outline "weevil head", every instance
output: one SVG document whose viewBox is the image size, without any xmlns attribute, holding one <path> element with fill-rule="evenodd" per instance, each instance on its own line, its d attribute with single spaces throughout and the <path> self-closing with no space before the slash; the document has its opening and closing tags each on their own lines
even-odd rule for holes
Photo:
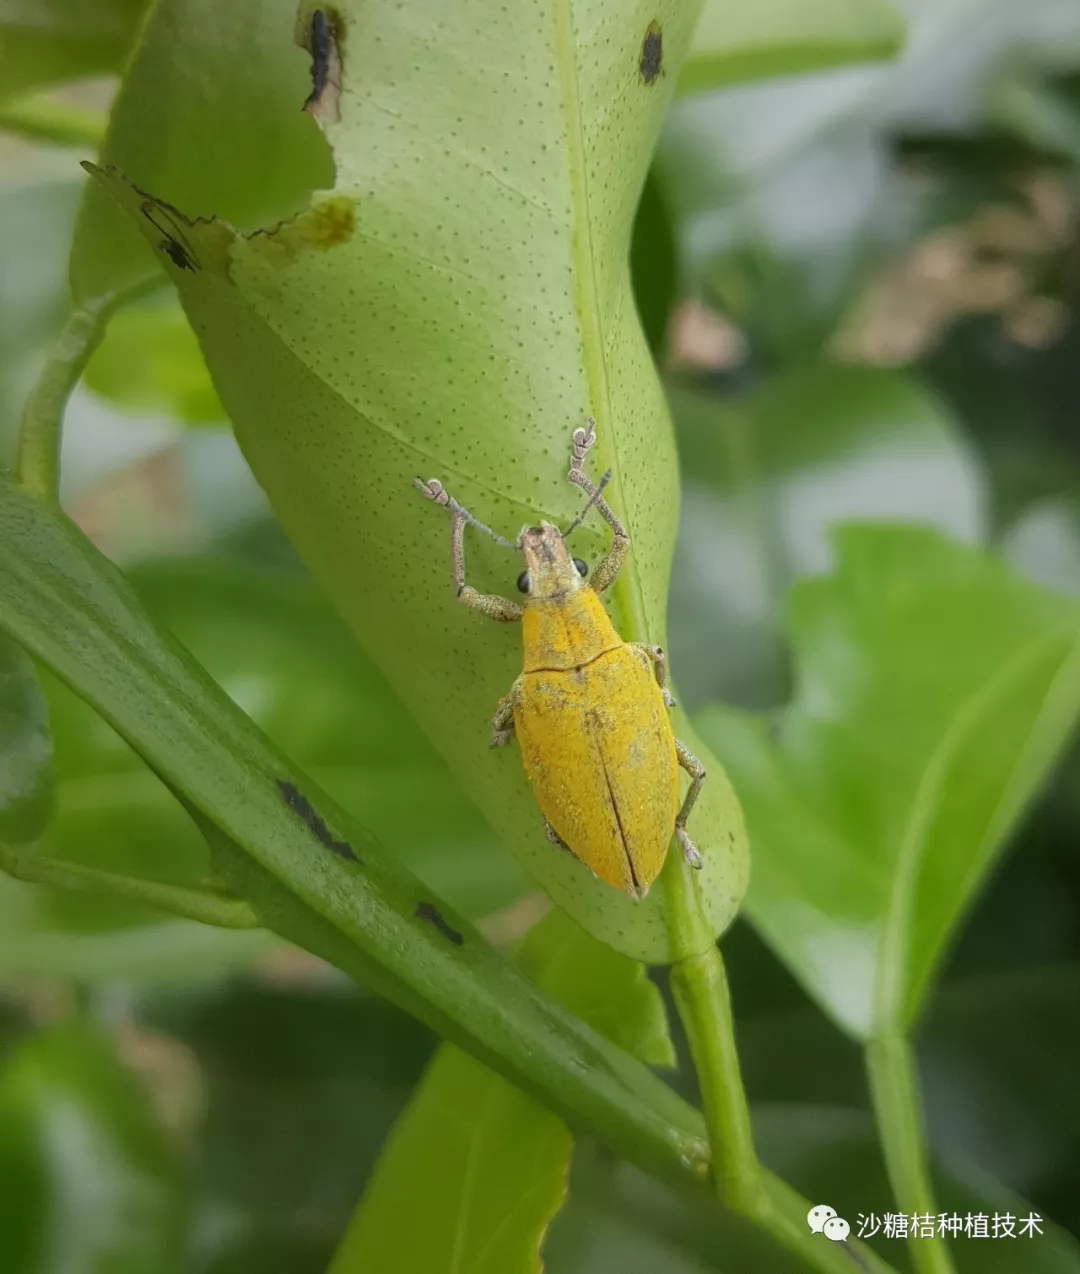
<svg viewBox="0 0 1080 1274">
<path fill-rule="evenodd" d="M 519 540 L 526 567 L 519 578 L 518 587 L 531 600 L 554 600 L 570 595 L 582 587 L 586 568 L 584 563 L 571 557 L 559 527 L 543 521 L 539 527 L 524 527 Z"/>
</svg>

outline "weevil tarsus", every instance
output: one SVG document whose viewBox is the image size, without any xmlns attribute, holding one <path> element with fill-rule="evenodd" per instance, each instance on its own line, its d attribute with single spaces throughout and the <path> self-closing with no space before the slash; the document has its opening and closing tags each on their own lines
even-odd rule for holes
<svg viewBox="0 0 1080 1274">
<path fill-rule="evenodd" d="M 552 844 L 575 857 L 573 851 L 570 847 L 562 838 L 548 820 L 544 817 L 544 829 L 547 840 Z"/>
<path fill-rule="evenodd" d="M 676 702 L 667 686 L 667 658 L 665 653 L 659 645 L 644 643 L 633 642 L 627 644 L 641 653 L 652 667 L 666 707 L 671 708 L 676 707 Z"/>
<path fill-rule="evenodd" d="M 453 576 L 458 598 L 470 608 L 501 622 L 519 621 L 523 614 L 521 605 L 499 595 L 480 593 L 465 581 L 464 531 L 466 524 L 471 524 L 504 546 L 512 548 L 517 547 L 499 536 L 473 516 L 448 494 L 438 479 L 432 479 L 426 482 L 414 477 L 414 485 L 429 499 L 451 511 L 451 543 Z"/>
<path fill-rule="evenodd" d="M 675 835 L 687 862 L 696 869 L 702 869 L 703 863 L 701 856 L 686 829 L 686 824 L 695 804 L 706 776 L 706 768 L 685 744 L 676 738 L 675 744 L 678 761 L 691 777 L 691 784 L 676 819 L 675 828 Z"/>
<path fill-rule="evenodd" d="M 520 679 L 515 681 L 507 695 L 501 699 L 491 720 L 491 748 L 503 747 L 510 741 L 514 734 L 514 712 L 520 690 Z"/>
<path fill-rule="evenodd" d="M 630 545 L 630 539 L 625 529 L 596 486 L 583 471 L 584 458 L 595 441 L 595 421 L 590 418 L 586 427 L 576 429 L 573 434 L 572 457 L 567 479 L 585 491 L 613 532 L 613 541 L 607 553 L 594 568 L 590 582 L 592 588 L 600 594 L 614 583 L 626 558 Z"/>
</svg>

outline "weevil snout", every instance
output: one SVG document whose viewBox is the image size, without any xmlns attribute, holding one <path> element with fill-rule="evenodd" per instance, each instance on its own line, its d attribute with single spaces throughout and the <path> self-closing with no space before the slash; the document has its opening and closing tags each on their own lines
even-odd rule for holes
<svg viewBox="0 0 1080 1274">
<path fill-rule="evenodd" d="M 571 594 L 582 586 L 582 578 L 585 573 L 584 564 L 571 557 L 561 532 L 557 526 L 543 521 L 540 527 L 524 527 L 519 540 L 527 568 L 518 579 L 519 588 L 533 599 L 555 600 Z"/>
</svg>

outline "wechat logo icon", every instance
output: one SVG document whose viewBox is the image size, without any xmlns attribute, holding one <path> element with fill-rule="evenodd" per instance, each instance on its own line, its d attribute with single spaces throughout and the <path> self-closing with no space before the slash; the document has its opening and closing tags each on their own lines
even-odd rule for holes
<svg viewBox="0 0 1080 1274">
<path fill-rule="evenodd" d="M 838 1216 L 835 1209 L 827 1205 L 818 1205 L 811 1209 L 807 1216 L 807 1222 L 812 1232 L 822 1234 L 829 1239 L 836 1242 L 846 1241 L 850 1232 L 850 1224 L 843 1218 Z"/>
</svg>

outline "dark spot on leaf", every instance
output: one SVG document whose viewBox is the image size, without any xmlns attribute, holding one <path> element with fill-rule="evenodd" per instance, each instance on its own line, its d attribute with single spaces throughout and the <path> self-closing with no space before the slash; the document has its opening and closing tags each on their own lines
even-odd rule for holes
<svg viewBox="0 0 1080 1274">
<path fill-rule="evenodd" d="M 294 784 L 278 779 L 276 785 L 285 804 L 308 828 L 319 842 L 343 859 L 353 862 L 358 862 L 357 856 L 348 841 L 336 840 L 324 821 L 308 800 Z"/>
<path fill-rule="evenodd" d="M 158 244 L 159 249 L 167 254 L 177 268 L 193 272 L 199 268 L 199 261 L 178 220 L 167 207 L 156 201 L 148 199 L 141 204 L 141 212 L 162 236 Z"/>
<path fill-rule="evenodd" d="M 339 106 L 341 87 L 341 46 L 344 27 L 340 14 L 333 10 L 316 9 L 312 13 L 303 43 L 312 56 L 311 73 L 312 89 L 304 103 L 304 110 L 319 120 L 337 122 L 340 117 Z"/>
<path fill-rule="evenodd" d="M 348 197 L 336 196 L 327 199 L 312 207 L 305 218 L 305 227 L 310 246 L 318 250 L 325 250 L 345 242 L 351 237 L 355 228 L 355 202 Z"/>
<path fill-rule="evenodd" d="M 449 925 L 439 910 L 433 903 L 422 901 L 417 905 L 416 912 L 417 917 L 429 923 L 454 945 L 461 946 L 464 942 L 464 936 Z"/>
<path fill-rule="evenodd" d="M 662 32 L 659 23 L 654 20 L 649 24 L 642 43 L 639 64 L 640 73 L 645 85 L 653 85 L 660 75 L 662 70 Z"/>
</svg>

